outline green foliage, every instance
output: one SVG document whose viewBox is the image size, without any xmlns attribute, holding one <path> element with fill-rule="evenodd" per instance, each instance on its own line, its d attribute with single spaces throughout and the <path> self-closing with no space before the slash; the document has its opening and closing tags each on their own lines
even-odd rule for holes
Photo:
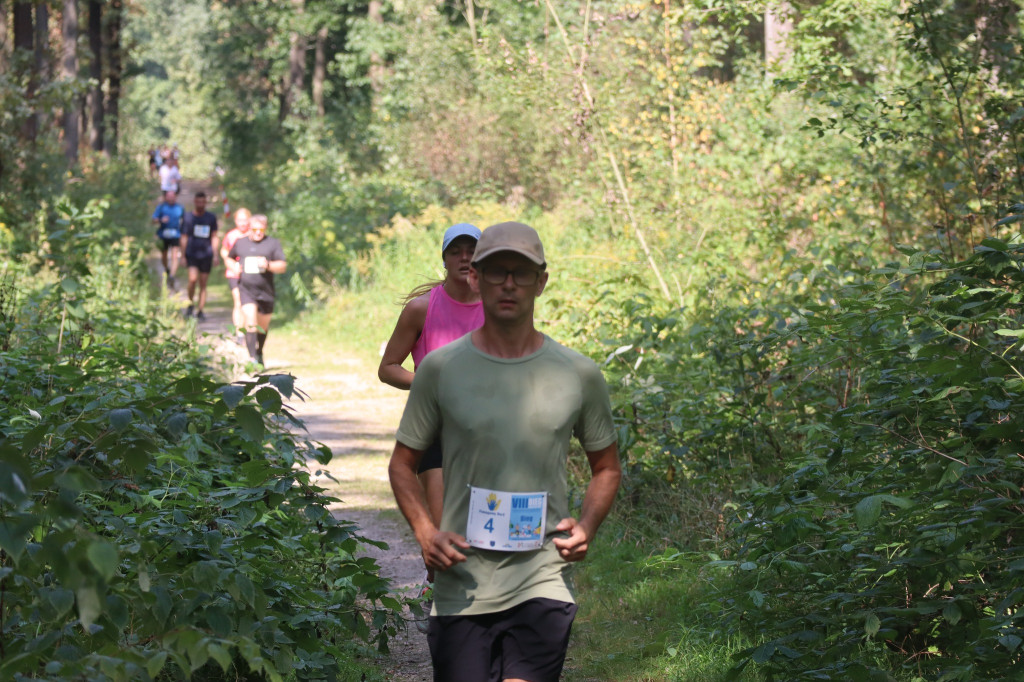
<svg viewBox="0 0 1024 682">
<path fill-rule="evenodd" d="M 916 251 L 907 266 L 881 268 L 882 286 L 859 282 L 836 292 L 833 304 L 807 307 L 801 318 L 765 338 L 758 351 L 773 358 L 778 377 L 792 373 L 808 378 L 785 394 L 780 419 L 789 434 L 784 471 L 776 484 L 751 490 L 747 519 L 740 526 L 736 559 L 715 565 L 735 567 L 737 585 L 724 610 L 766 636 L 767 643 L 744 653 L 740 666 L 753 662 L 788 676 L 816 674 L 816 679 L 872 679 L 888 659 L 927 679 L 1011 679 L 1019 674 L 1021 631 L 1021 509 L 1019 491 L 1024 480 L 1020 456 L 1021 369 L 1019 344 L 1023 248 L 990 239 L 968 261 L 953 263 Z M 794 415 L 809 405 L 825 406 L 819 395 L 835 396 L 832 409 L 806 421 Z M 764 401 L 780 394 L 775 381 L 765 382 Z M 926 286 L 904 288 L 907 278 L 931 280 Z"/>
<path fill-rule="evenodd" d="M 312 481 L 316 463 L 330 460 L 329 449 L 292 434 L 296 421 L 288 402 L 301 398 L 290 375 L 267 375 L 225 386 L 207 378 L 207 349 L 176 340 L 138 293 L 148 276 L 134 246 L 100 239 L 104 219 L 96 204 L 87 211 L 68 208 L 64 226 L 47 234 L 53 268 L 39 268 L 33 280 L 20 273 L 3 284 L 0 299 L 0 578 L 3 643 L 0 677 L 7 679 L 227 679 L 250 675 L 268 679 L 355 679 L 366 672 L 357 660 L 369 643 L 385 649 L 402 604 L 390 596 L 373 560 L 359 555 L 365 540 L 354 525 L 331 514 L 331 499 Z"/>
</svg>

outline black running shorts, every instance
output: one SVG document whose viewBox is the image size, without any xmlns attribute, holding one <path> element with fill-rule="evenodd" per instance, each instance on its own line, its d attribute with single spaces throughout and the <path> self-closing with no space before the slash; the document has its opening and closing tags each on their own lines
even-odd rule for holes
<svg viewBox="0 0 1024 682">
<path fill-rule="evenodd" d="M 200 273 L 210 274 L 212 268 L 213 256 L 202 258 L 186 257 L 186 261 L 189 268 L 197 268 Z"/>
<path fill-rule="evenodd" d="M 536 682 L 558 682 L 566 654 L 571 626 L 577 610 L 576 604 L 538 597 L 501 612 L 468 616 L 430 616 L 428 642 L 433 663 L 435 682 L 450 682 L 454 680 L 497 682 L 511 678 L 519 678 Z"/>
<path fill-rule="evenodd" d="M 242 305 L 253 304 L 257 305 L 257 311 L 261 314 L 272 314 L 274 310 L 274 299 L 257 299 L 252 291 L 243 286 L 239 286 L 240 302 Z"/>
<path fill-rule="evenodd" d="M 161 248 L 162 251 L 166 251 L 173 247 L 180 247 L 180 237 L 172 239 L 161 238 L 162 245 Z"/>
<path fill-rule="evenodd" d="M 433 469 L 438 469 L 442 467 L 442 452 L 440 439 L 435 439 L 424 452 L 419 465 L 418 474 Z"/>
<path fill-rule="evenodd" d="M 226 277 L 228 283 L 229 289 L 233 291 L 239 289 L 239 279 L 231 277 Z"/>
</svg>

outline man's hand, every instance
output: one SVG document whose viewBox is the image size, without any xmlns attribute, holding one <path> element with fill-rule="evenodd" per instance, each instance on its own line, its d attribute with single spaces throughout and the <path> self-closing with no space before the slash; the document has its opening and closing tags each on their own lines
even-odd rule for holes
<svg viewBox="0 0 1024 682">
<path fill-rule="evenodd" d="M 426 567 L 438 570 L 445 570 L 467 559 L 457 548 L 466 549 L 470 547 L 463 536 L 456 533 L 445 531 L 437 531 L 429 543 L 422 547 L 422 554 Z"/>
<path fill-rule="evenodd" d="M 169 222 L 169 217 L 167 216 L 163 216 L 160 220 L 161 223 L 166 224 Z"/>
<path fill-rule="evenodd" d="M 561 520 L 554 530 L 569 532 L 569 538 L 554 538 L 553 541 L 561 557 L 568 562 L 582 561 L 586 556 L 589 546 L 590 537 L 587 531 L 575 518 L 568 517 Z"/>
</svg>

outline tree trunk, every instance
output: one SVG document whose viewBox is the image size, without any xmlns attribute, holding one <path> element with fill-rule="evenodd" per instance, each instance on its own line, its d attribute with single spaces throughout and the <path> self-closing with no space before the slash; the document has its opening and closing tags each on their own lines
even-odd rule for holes
<svg viewBox="0 0 1024 682">
<path fill-rule="evenodd" d="M 61 68 L 61 78 L 66 82 L 71 82 L 78 78 L 78 61 L 77 50 L 78 28 L 78 0 L 64 0 L 63 5 Z M 81 114 L 78 97 L 74 95 L 65 107 L 63 121 L 65 154 L 69 167 L 74 166 L 78 159 L 79 131 L 79 121 Z"/>
<path fill-rule="evenodd" d="M 88 23 L 87 27 L 90 52 L 90 77 L 92 81 L 88 97 L 89 103 L 89 139 L 91 148 L 96 151 L 104 151 L 104 109 L 102 85 L 103 78 L 102 63 L 102 3 L 97 0 L 88 0 Z"/>
<path fill-rule="evenodd" d="M 109 12 L 106 23 L 106 43 L 107 69 L 106 80 L 107 84 L 105 114 L 106 131 L 105 146 L 110 155 L 116 155 L 118 150 L 119 110 L 119 102 L 121 94 L 122 69 L 123 65 L 121 37 L 124 0 L 110 0 L 108 7 Z"/>
<path fill-rule="evenodd" d="M 322 118 L 325 116 L 324 91 L 324 85 L 326 78 L 326 43 L 329 32 L 327 26 L 322 26 L 318 31 L 316 36 L 314 68 L 312 76 L 312 97 L 318 116 Z"/>
<path fill-rule="evenodd" d="M 34 44 L 35 66 L 40 86 L 44 85 L 50 81 L 52 76 L 49 54 L 49 8 L 45 2 L 37 2 L 35 8 L 35 40 Z"/>
<path fill-rule="evenodd" d="M 14 63 L 17 68 L 24 69 L 30 65 L 34 59 L 34 34 L 33 5 L 28 2 L 15 2 L 13 8 L 14 50 Z M 25 94 L 26 102 L 33 111 L 22 123 L 21 128 L 22 139 L 34 143 L 38 130 L 37 126 L 38 122 L 34 111 L 35 107 L 36 79 L 34 74 L 30 71 Z"/>
<path fill-rule="evenodd" d="M 35 39 L 34 48 L 35 70 L 34 76 L 36 91 L 43 90 L 52 78 L 49 44 L 49 8 L 45 2 L 37 2 L 35 6 Z M 47 125 L 47 113 L 38 109 L 34 115 L 36 119 L 35 125 L 37 130 L 44 129 Z"/>
<path fill-rule="evenodd" d="M 279 113 L 279 119 L 282 123 L 291 113 L 297 98 L 298 93 L 302 92 L 305 72 L 305 54 L 307 43 L 305 36 L 296 28 L 290 33 L 290 45 L 288 66 L 283 79 Z M 296 24 L 304 12 L 305 0 L 291 0 L 294 12 L 294 20 Z"/>
<path fill-rule="evenodd" d="M 372 91 L 376 94 L 381 92 L 383 86 L 384 74 L 383 58 L 376 52 L 372 52 L 370 56 L 369 79 Z M 380 27 L 383 23 L 382 0 L 370 0 L 368 7 L 368 17 L 371 22 Z"/>
<path fill-rule="evenodd" d="M 7 6 L 6 2 L 0 1 L 0 72 L 6 73 L 9 68 L 9 35 Z"/>
<path fill-rule="evenodd" d="M 793 14 L 793 9 L 789 3 L 784 0 L 775 5 L 766 7 L 764 18 L 764 35 L 766 76 L 771 79 L 777 72 L 777 68 L 788 60 L 791 55 L 791 49 L 787 40 L 794 27 Z"/>
</svg>

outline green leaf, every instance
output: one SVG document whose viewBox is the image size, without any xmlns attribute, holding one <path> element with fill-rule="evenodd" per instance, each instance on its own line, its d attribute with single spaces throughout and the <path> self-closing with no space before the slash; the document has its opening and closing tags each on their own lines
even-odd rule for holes
<svg viewBox="0 0 1024 682">
<path fill-rule="evenodd" d="M 280 411 L 282 404 L 281 394 L 276 390 L 268 386 L 264 386 L 255 393 L 255 397 L 264 413 L 274 413 Z"/>
<path fill-rule="evenodd" d="M 945 606 L 942 612 L 943 618 L 952 625 L 956 625 L 961 620 L 962 614 L 961 610 L 954 600 Z"/>
<path fill-rule="evenodd" d="M 151 678 L 156 678 L 164 666 L 168 656 L 167 651 L 158 651 L 146 661 L 146 668 L 147 672 Z"/>
<path fill-rule="evenodd" d="M 228 384 L 218 388 L 215 392 L 221 395 L 222 399 L 229 409 L 235 409 L 246 395 L 246 391 L 244 387 L 237 384 Z"/>
<path fill-rule="evenodd" d="M 97 540 L 90 543 L 87 549 L 86 554 L 90 562 L 96 569 L 104 579 L 108 580 L 115 574 L 119 561 L 117 549 L 109 542 L 102 540 Z"/>
<path fill-rule="evenodd" d="M 236 417 L 243 431 L 250 440 L 258 443 L 262 442 L 265 432 L 265 427 L 262 416 L 256 408 L 250 405 L 239 405 L 235 411 Z"/>
<path fill-rule="evenodd" d="M 227 637 L 232 631 L 232 622 L 225 609 L 219 606 L 211 606 L 204 611 L 207 623 L 214 634 L 220 637 Z"/>
<path fill-rule="evenodd" d="M 210 643 L 206 649 L 207 654 L 217 662 L 225 673 L 229 672 L 232 662 L 231 655 L 225 647 L 216 643 Z"/>
<path fill-rule="evenodd" d="M 98 587 L 90 582 L 79 587 L 75 592 L 77 602 L 79 618 L 86 632 L 88 633 L 92 624 L 96 622 L 102 611 L 102 603 L 100 593 Z"/>
<path fill-rule="evenodd" d="M 36 517 L 29 516 L 0 521 L 0 546 L 15 562 L 19 559 L 27 544 L 30 532 L 36 524 Z"/>
<path fill-rule="evenodd" d="M 1010 652 L 1015 652 L 1020 646 L 1024 640 L 1019 636 L 1010 634 L 998 638 L 998 642 Z"/>
<path fill-rule="evenodd" d="M 868 528 L 874 525 L 880 516 L 882 499 L 881 496 L 874 495 L 863 499 L 856 505 L 854 513 L 855 521 L 858 527 L 862 529 Z"/>
<path fill-rule="evenodd" d="M 49 591 L 47 595 L 47 600 L 54 609 L 59 619 L 65 614 L 74 606 L 75 596 L 71 590 L 62 588 L 54 588 Z"/>
<path fill-rule="evenodd" d="M 865 620 L 864 630 L 868 637 L 874 637 L 880 629 L 880 620 L 876 614 L 870 613 Z"/>
<path fill-rule="evenodd" d="M 1016 338 L 1024 337 L 1024 328 L 1020 329 L 1013 330 L 1004 328 L 995 330 L 995 334 L 1003 336 L 1018 337 Z"/>
<path fill-rule="evenodd" d="M 275 374 L 268 377 L 268 382 L 278 390 L 285 399 L 291 398 L 294 392 L 294 385 L 295 377 L 288 374 Z"/>
<path fill-rule="evenodd" d="M 76 280 L 69 278 L 65 278 L 61 280 L 60 285 L 63 291 L 68 294 L 71 295 L 75 294 L 80 288 L 80 284 Z"/>
<path fill-rule="evenodd" d="M 751 659 L 756 663 L 760 665 L 767 663 L 772 657 L 776 651 L 776 647 L 774 643 L 769 642 L 758 647 L 754 652 Z"/>
<path fill-rule="evenodd" d="M 117 431 L 122 431 L 130 425 L 133 419 L 133 413 L 131 409 L 123 408 L 111 410 L 108 415 L 110 421 L 111 427 Z"/>
</svg>

